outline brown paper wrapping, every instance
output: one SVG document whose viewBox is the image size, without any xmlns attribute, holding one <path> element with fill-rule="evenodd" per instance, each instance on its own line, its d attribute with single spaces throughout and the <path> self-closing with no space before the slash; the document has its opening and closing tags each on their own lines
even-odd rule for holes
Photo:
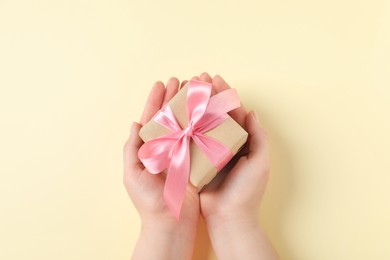
<svg viewBox="0 0 390 260">
<path fill-rule="evenodd" d="M 199 191 L 215 177 L 217 173 L 217 169 L 197 146 L 192 140 L 190 146 L 190 181 Z M 221 125 L 204 133 L 206 135 L 216 139 L 225 145 L 231 150 L 233 154 L 236 154 L 246 141 L 248 136 L 247 132 L 236 122 L 229 116 Z M 188 82 L 168 103 L 176 117 L 178 122 L 183 129 L 188 123 L 186 108 L 186 102 Z M 142 127 L 139 134 L 143 141 L 146 142 L 171 132 L 168 129 L 156 122 L 152 119 Z"/>
</svg>

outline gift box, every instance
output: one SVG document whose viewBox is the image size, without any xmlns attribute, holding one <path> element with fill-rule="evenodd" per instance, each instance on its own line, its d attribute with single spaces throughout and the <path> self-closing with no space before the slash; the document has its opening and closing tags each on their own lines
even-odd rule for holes
<svg viewBox="0 0 390 260">
<path fill-rule="evenodd" d="M 191 80 L 147 123 L 142 127 L 139 134 L 147 147 L 141 147 L 139 156 L 145 167 L 153 173 L 157 173 L 166 167 L 167 177 L 167 183 L 170 174 L 177 176 L 171 178 L 178 178 L 188 170 L 189 179 L 180 182 L 188 181 L 200 190 L 214 178 L 219 170 L 237 153 L 247 140 L 248 133 L 226 113 L 241 105 L 237 94 L 234 89 L 227 90 L 210 97 L 212 87 L 210 83 Z M 185 190 L 172 192 L 168 189 L 176 189 L 180 181 L 172 180 L 172 187 L 165 187 L 165 199 L 172 210 L 178 212 L 181 205 L 176 201 L 176 206 L 170 205 L 169 196 L 184 196 Z M 183 198 L 173 198 L 173 200 L 182 200 Z M 170 171 L 178 170 L 177 174 Z"/>
</svg>

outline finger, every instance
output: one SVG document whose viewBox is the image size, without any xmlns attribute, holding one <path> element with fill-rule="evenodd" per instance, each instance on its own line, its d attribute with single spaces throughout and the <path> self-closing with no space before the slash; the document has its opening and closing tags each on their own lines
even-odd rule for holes
<svg viewBox="0 0 390 260">
<path fill-rule="evenodd" d="M 163 83 L 161 81 L 157 81 L 154 85 L 149 95 L 148 99 L 144 108 L 144 110 L 140 120 L 140 124 L 143 125 L 147 123 L 155 114 L 161 107 L 165 92 L 165 88 Z"/>
<path fill-rule="evenodd" d="M 206 72 L 202 72 L 204 73 L 201 73 L 199 77 L 200 81 L 211 83 L 212 83 L 212 79 L 210 75 Z M 216 92 L 214 88 L 212 88 L 211 93 L 211 95 L 214 95 Z"/>
<path fill-rule="evenodd" d="M 179 80 L 175 77 L 173 77 L 169 79 L 166 85 L 165 93 L 164 98 L 162 104 L 163 107 L 166 103 L 168 103 L 170 99 L 174 96 L 175 96 L 178 91 L 179 85 Z"/>
<path fill-rule="evenodd" d="M 218 93 L 230 88 L 231 88 L 220 75 L 215 75 L 212 80 L 213 85 L 215 89 Z"/>
<path fill-rule="evenodd" d="M 180 89 L 182 89 L 188 81 L 189 80 L 185 80 L 183 81 L 182 81 L 180 85 Z"/>
<path fill-rule="evenodd" d="M 269 148 L 268 139 L 267 135 L 265 131 L 260 125 L 257 113 L 253 111 L 247 114 L 246 126 L 249 136 L 249 147 L 248 160 L 255 162 L 256 165 L 260 165 L 267 168 L 269 164 Z"/>
<path fill-rule="evenodd" d="M 190 79 L 194 80 L 200 80 L 198 76 L 195 76 Z"/>
<path fill-rule="evenodd" d="M 211 83 L 212 83 L 212 79 L 208 73 L 206 72 L 202 72 L 204 73 L 201 73 L 199 77 L 200 81 Z"/>
<path fill-rule="evenodd" d="M 229 112 L 229 115 L 238 123 L 239 123 L 243 128 L 245 124 L 245 120 L 247 112 L 242 104 L 241 105 L 241 106 Z M 212 80 L 213 85 L 217 93 L 221 92 L 230 88 L 230 87 L 221 76 L 217 75 L 215 75 Z"/>
<path fill-rule="evenodd" d="M 124 164 L 124 178 L 132 174 L 136 174 L 141 172 L 143 168 L 143 166 L 141 162 L 138 157 L 138 151 L 142 144 L 142 140 L 139 136 L 139 131 L 141 127 L 139 124 L 134 122 L 132 125 L 130 132 L 130 135 L 124 146 L 123 158 Z"/>
</svg>

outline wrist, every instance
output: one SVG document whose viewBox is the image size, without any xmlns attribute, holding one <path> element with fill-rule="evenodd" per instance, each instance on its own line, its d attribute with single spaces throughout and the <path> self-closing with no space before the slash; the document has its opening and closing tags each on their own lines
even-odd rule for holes
<svg viewBox="0 0 390 260">
<path fill-rule="evenodd" d="M 155 221 L 152 223 L 143 221 L 142 223 L 140 235 L 136 246 L 134 250 L 132 259 L 136 260 L 140 259 L 160 259 L 164 260 L 177 259 L 191 259 L 196 235 L 196 230 L 191 226 L 187 226 L 177 223 L 176 226 L 164 220 L 162 221 Z"/>
<path fill-rule="evenodd" d="M 177 239 L 180 240 L 184 240 L 188 242 L 194 242 L 195 240 L 198 222 L 198 219 L 195 218 L 190 220 L 182 218 L 179 221 L 171 217 L 162 217 L 164 216 L 156 217 L 150 218 L 141 218 L 141 233 L 146 233 L 150 234 L 152 233 L 157 234 L 160 236 L 164 236 L 168 239 L 173 240 Z"/>
<path fill-rule="evenodd" d="M 262 229 L 256 213 L 254 212 L 236 211 L 235 213 L 227 212 L 215 214 L 208 216 L 206 223 L 211 242 L 218 259 L 237 259 L 241 258 L 246 259 L 277 259 L 276 254 L 266 235 Z"/>
<path fill-rule="evenodd" d="M 136 260 L 141 259 L 161 259 L 166 260 L 175 259 L 191 259 L 195 242 L 197 225 L 192 222 L 190 226 L 186 221 L 176 221 L 175 219 L 161 218 L 156 217 L 152 219 L 141 219 L 141 232 L 136 246 L 134 250 L 132 259 Z"/>
<path fill-rule="evenodd" d="M 205 221 L 210 232 L 217 229 L 236 228 L 242 228 L 246 227 L 253 228 L 259 226 L 258 215 L 255 211 L 240 209 L 235 210 L 222 211 L 205 216 Z"/>
</svg>

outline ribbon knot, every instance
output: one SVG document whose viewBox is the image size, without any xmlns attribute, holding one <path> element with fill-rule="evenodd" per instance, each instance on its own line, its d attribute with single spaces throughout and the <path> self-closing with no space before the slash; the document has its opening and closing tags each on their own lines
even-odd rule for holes
<svg viewBox="0 0 390 260">
<path fill-rule="evenodd" d="M 188 83 L 186 102 L 186 108 L 188 120 L 188 125 L 182 129 L 169 105 L 162 108 L 155 116 L 153 120 L 162 125 L 171 131 L 171 133 L 146 142 L 140 148 L 138 155 L 147 170 L 154 175 L 168 169 L 166 181 L 164 189 L 164 199 L 167 205 L 173 212 L 177 219 L 179 219 L 181 207 L 185 197 L 187 185 L 189 180 L 190 172 L 190 142 L 193 141 L 212 163 L 218 171 L 233 157 L 231 150 L 219 141 L 206 135 L 208 131 L 222 124 L 228 117 L 228 112 L 240 106 L 240 102 L 237 94 L 234 89 L 229 89 L 210 97 L 212 87 L 211 83 L 192 80 Z"/>
<path fill-rule="evenodd" d="M 193 133 L 193 127 L 191 126 L 189 126 L 183 130 L 184 135 L 187 137 L 192 137 Z"/>
</svg>

